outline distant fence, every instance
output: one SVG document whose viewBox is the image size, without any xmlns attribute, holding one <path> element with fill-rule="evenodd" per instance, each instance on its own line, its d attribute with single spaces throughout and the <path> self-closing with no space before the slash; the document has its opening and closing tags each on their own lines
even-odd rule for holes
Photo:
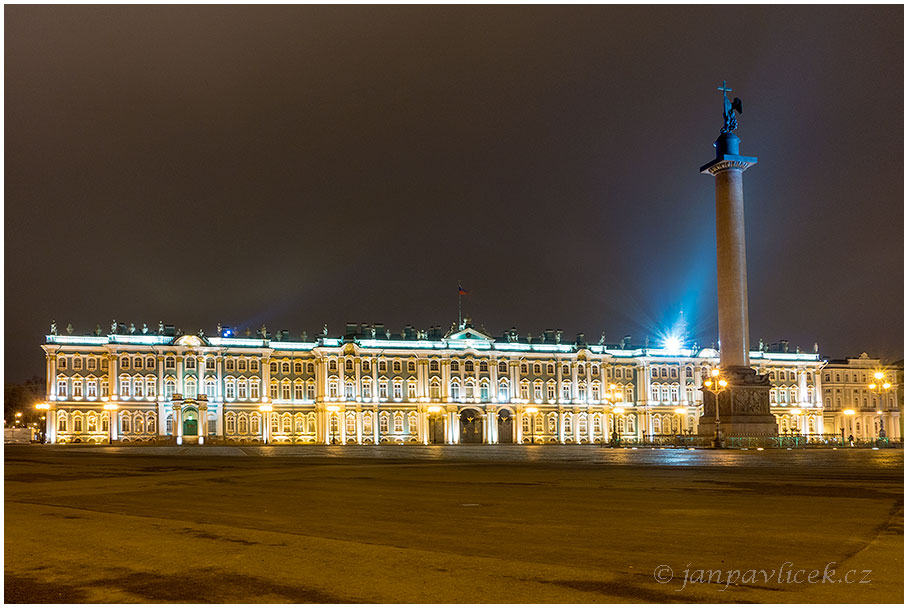
<svg viewBox="0 0 908 608">
<path fill-rule="evenodd" d="M 851 441 L 839 434 L 784 434 L 786 435 L 741 437 L 731 436 L 721 436 L 721 447 L 730 448 L 823 448 L 858 447 L 903 448 L 902 438 L 855 439 Z M 623 440 L 617 443 L 621 446 L 686 447 L 715 447 L 715 438 L 693 435 L 656 435 L 646 434 L 639 440 Z"/>
</svg>

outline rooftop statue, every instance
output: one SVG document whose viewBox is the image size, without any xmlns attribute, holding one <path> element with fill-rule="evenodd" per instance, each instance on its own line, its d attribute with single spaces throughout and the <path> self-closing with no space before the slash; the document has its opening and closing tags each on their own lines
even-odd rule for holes
<svg viewBox="0 0 908 608">
<path fill-rule="evenodd" d="M 735 112 L 739 113 L 743 113 L 742 100 L 736 97 L 730 102 L 727 96 L 727 92 L 732 92 L 732 88 L 728 88 L 724 79 L 722 85 L 717 90 L 723 92 L 723 112 L 724 124 L 721 133 L 731 133 L 737 129 L 737 122 Z"/>
<path fill-rule="evenodd" d="M 68 324 L 66 328 L 67 333 L 71 336 L 74 330 L 73 326 L 70 324 Z"/>
</svg>

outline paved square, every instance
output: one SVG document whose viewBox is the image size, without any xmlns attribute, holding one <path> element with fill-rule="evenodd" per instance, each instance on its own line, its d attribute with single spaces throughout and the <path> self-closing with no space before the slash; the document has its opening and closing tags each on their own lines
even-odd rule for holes
<svg viewBox="0 0 908 608">
<path fill-rule="evenodd" d="M 605 449 L 592 446 L 501 446 L 363 447 L 141 447 L 11 446 L 5 448 L 5 601 L 10 602 L 736 602 L 901 602 L 903 595 L 903 451 L 895 450 L 710 451 Z M 832 561 L 836 580 L 851 572 L 850 582 L 805 582 L 810 570 L 828 571 Z M 703 584 L 709 570 L 741 573 L 735 584 L 726 585 L 730 574 Z"/>
</svg>

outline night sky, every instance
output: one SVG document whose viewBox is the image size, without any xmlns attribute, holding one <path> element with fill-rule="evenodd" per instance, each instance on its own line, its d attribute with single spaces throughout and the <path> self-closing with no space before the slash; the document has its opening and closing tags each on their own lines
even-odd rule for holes
<svg viewBox="0 0 908 608">
<path fill-rule="evenodd" d="M 332 336 L 341 334 L 346 321 L 447 328 L 457 317 L 457 281 L 470 291 L 463 308 L 495 336 L 514 325 L 522 335 L 555 328 L 616 344 L 627 333 L 637 345 L 674 325 L 683 307 L 689 338 L 709 345 L 717 336 L 714 180 L 697 169 L 715 156 L 712 144 L 722 127 L 720 81 L 726 78 L 745 108 L 738 122 L 743 154 L 760 157 L 745 176 L 751 342 L 785 339 L 809 352 L 817 341 L 823 356 L 903 356 L 903 7 L 472 7 L 221 7 L 5 6 L 5 370 L 7 382 L 45 373 L 41 345 L 52 318 L 85 334 L 112 321 L 170 325 L 213 334 L 217 324 L 314 334 L 326 323 Z"/>
</svg>

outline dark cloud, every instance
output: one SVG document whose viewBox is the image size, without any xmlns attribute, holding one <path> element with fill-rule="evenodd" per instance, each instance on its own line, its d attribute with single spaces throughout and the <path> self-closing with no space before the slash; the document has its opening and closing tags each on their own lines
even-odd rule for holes
<svg viewBox="0 0 908 608">
<path fill-rule="evenodd" d="M 13 380 L 44 372 L 39 345 L 51 319 L 82 331 L 117 320 L 173 323 L 191 332 L 221 323 L 316 331 L 326 322 L 334 334 L 346 320 L 447 327 L 456 317 L 457 280 L 472 291 L 464 307 L 496 334 L 515 324 L 523 334 L 554 327 L 617 339 L 629 332 L 637 342 L 673 323 L 681 306 L 700 342 L 712 342 L 716 333 L 713 181 L 696 170 L 711 158 L 721 119 L 720 79 L 726 78 L 745 103 L 739 130 L 743 153 L 761 157 L 745 176 L 752 341 L 783 339 L 836 356 L 863 351 L 901 359 L 903 324 L 903 7 L 626 7 L 6 6 L 5 10 L 6 248 L 6 374 Z"/>
</svg>

